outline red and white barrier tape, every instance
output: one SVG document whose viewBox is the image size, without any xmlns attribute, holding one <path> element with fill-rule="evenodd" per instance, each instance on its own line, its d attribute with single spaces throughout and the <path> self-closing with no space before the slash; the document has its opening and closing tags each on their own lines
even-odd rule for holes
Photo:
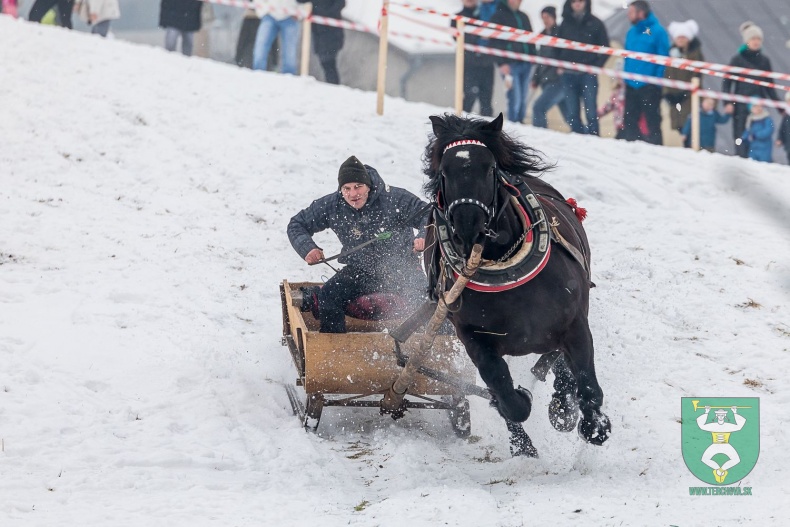
<svg viewBox="0 0 790 527">
<path fill-rule="evenodd" d="M 465 44 L 465 49 L 476 52 L 556 67 L 594 74 L 603 74 L 611 77 L 637 81 L 689 91 L 694 91 L 693 85 L 689 82 L 680 81 L 625 72 L 569 62 L 550 58 L 524 54 L 481 46 Z M 790 104 L 773 100 L 712 91 L 699 88 L 698 92 L 700 96 L 726 101 L 762 105 L 786 110 L 790 109 Z"/>
<path fill-rule="evenodd" d="M 495 30 L 488 28 L 475 27 L 470 25 L 465 28 L 466 33 L 478 36 L 482 38 L 486 38 L 532 44 L 536 42 L 542 45 L 551 45 L 541 41 L 541 40 L 525 34 L 517 34 L 506 31 Z M 687 67 L 688 70 L 717 77 L 724 78 L 771 88 L 776 88 L 790 91 L 790 86 L 786 86 L 766 81 L 750 78 L 748 78 L 733 74 L 700 67 Z M 649 62 L 660 65 L 660 61 L 652 60 L 646 60 Z M 553 39 L 556 37 L 548 37 L 543 35 L 544 38 Z M 569 47 L 560 45 L 561 48 L 569 49 Z"/>
<path fill-rule="evenodd" d="M 449 35 L 452 37 L 456 37 L 458 34 L 458 29 L 446 26 L 441 26 L 434 24 L 429 23 L 423 20 L 420 20 L 416 18 L 407 16 L 400 13 L 395 12 L 391 12 L 390 15 L 399 18 L 406 20 L 415 24 L 435 30 L 435 31 L 444 33 Z"/>
<path fill-rule="evenodd" d="M 593 74 L 603 74 L 611 77 L 637 81 L 689 91 L 693 91 L 693 85 L 687 82 L 630 73 L 533 55 L 524 54 L 482 46 L 466 44 L 464 49 L 480 53 Z M 505 40 L 527 43 L 541 43 L 544 38 L 556 39 L 537 33 L 524 32 L 515 28 L 491 24 L 500 29 L 482 28 L 467 25 L 464 32 L 487 38 L 501 38 Z M 700 90 L 700 95 L 721 100 L 754 104 L 758 103 L 767 106 L 783 109 L 788 108 L 786 103 L 765 99 L 704 90 Z M 378 30 L 354 22 L 321 16 L 310 15 L 309 19 L 313 23 L 378 35 Z M 725 73 L 700 67 L 703 73 L 719 77 L 734 77 L 738 80 L 790 90 L 790 87 L 729 75 Z M 388 31 L 391 35 L 453 47 L 454 42 L 394 31 Z M 243 0 L 201 0 L 208 3 L 248 8 L 254 8 L 256 2 Z M 455 36 L 458 30 L 438 26 L 396 13 L 389 13 L 413 22 Z M 410 6 L 418 11 L 454 18 L 471 24 L 476 23 L 490 24 L 478 20 Z M 305 12 L 279 9 L 276 12 L 293 15 L 303 20 Z M 409 4 L 396 4 L 405 7 Z M 668 57 L 652 56 L 659 58 Z"/>
<path fill-rule="evenodd" d="M 638 74 L 629 73 L 618 70 L 613 70 L 589 65 L 585 65 L 551 58 L 524 54 L 482 46 L 466 44 L 465 49 L 475 52 L 545 65 L 594 74 L 602 74 L 613 77 L 637 81 L 680 89 L 689 91 L 693 90 L 693 85 L 689 82 L 680 81 Z"/>
<path fill-rule="evenodd" d="M 790 81 L 790 74 L 738 67 L 700 61 L 695 61 L 612 48 L 605 46 L 586 44 L 501 25 L 461 16 L 424 8 L 401 2 L 391 1 L 392 5 L 412 10 L 464 21 L 466 23 L 495 31 L 487 35 L 483 33 L 472 33 L 491 38 L 501 38 L 505 35 L 510 33 L 524 36 L 523 42 L 584 51 L 639 60 L 656 64 L 694 71 L 707 69 L 729 74 L 739 74 Z M 790 90 L 788 86 L 774 85 L 781 89 Z M 734 79 L 748 82 L 744 77 Z M 474 28 L 471 32 L 478 29 Z"/>
<path fill-rule="evenodd" d="M 725 101 L 752 104 L 759 104 L 763 106 L 773 107 L 781 110 L 790 111 L 790 104 L 783 102 L 755 97 L 751 97 L 728 93 L 709 91 L 702 89 L 699 92 L 700 97 L 706 97 Z"/>
<path fill-rule="evenodd" d="M 374 34 L 379 34 L 378 30 L 356 23 L 344 20 L 320 16 L 311 15 L 309 18 L 312 23 L 357 31 Z"/>
</svg>

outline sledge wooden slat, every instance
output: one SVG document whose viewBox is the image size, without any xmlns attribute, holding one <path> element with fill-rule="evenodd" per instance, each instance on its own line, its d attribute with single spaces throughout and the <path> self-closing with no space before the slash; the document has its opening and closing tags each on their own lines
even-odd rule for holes
<svg viewBox="0 0 790 527">
<path fill-rule="evenodd" d="M 304 371 L 299 372 L 306 393 L 343 394 L 359 394 L 377 392 L 388 389 L 402 370 L 397 364 L 393 350 L 394 342 L 384 331 L 387 325 L 395 327 L 399 321 L 368 321 L 346 318 L 348 332 L 340 334 L 319 333 L 319 322 L 309 313 L 303 313 L 291 304 L 292 292 L 302 286 L 316 285 L 309 283 L 289 283 L 283 280 L 283 310 L 287 315 L 290 327 L 289 332 L 303 357 Z M 436 339 L 433 350 L 424 365 L 430 368 L 439 370 L 471 383 L 475 383 L 475 369 L 462 347 L 454 336 L 439 335 Z M 443 383 L 418 375 L 409 393 L 424 395 L 455 395 L 455 389 Z M 401 348 L 407 355 L 417 350 L 422 334 L 416 332 Z"/>
</svg>

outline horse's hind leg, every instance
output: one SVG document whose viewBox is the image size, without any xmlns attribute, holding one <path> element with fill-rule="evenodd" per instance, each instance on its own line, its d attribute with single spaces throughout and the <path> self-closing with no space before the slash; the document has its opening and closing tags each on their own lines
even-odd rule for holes
<svg viewBox="0 0 790 527">
<path fill-rule="evenodd" d="M 552 370 L 555 376 L 554 385 L 554 392 L 548 409 L 549 419 L 553 427 L 557 430 L 563 432 L 568 432 L 572 430 L 576 427 L 579 416 L 579 409 L 577 395 L 577 383 L 573 374 L 569 368 L 563 355 L 558 358 L 552 366 Z"/>
<path fill-rule="evenodd" d="M 600 410 L 603 403 L 603 393 L 595 374 L 593 341 L 586 316 L 580 316 L 573 321 L 565 338 L 564 347 L 566 351 L 565 356 L 571 371 L 577 382 L 577 391 L 580 411 L 582 416 L 578 426 L 579 433 L 587 442 L 597 445 L 601 445 L 608 439 L 611 428 L 610 419 Z"/>
</svg>

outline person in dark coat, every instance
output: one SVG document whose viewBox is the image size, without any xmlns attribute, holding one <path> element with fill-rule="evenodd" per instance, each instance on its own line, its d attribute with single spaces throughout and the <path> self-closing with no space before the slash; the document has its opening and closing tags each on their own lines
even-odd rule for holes
<svg viewBox="0 0 790 527">
<path fill-rule="evenodd" d="M 58 18 L 58 22 L 61 27 L 72 29 L 72 16 L 74 0 L 36 0 L 31 9 L 28 17 L 29 21 L 39 23 L 49 10 L 57 5 Z"/>
<path fill-rule="evenodd" d="M 192 56 L 194 43 L 194 34 L 201 29 L 201 13 L 203 2 L 196 0 L 161 0 L 159 26 L 165 28 L 165 48 L 169 51 L 175 51 L 178 43 L 178 38 L 181 37 L 181 47 L 183 55 Z"/>
<path fill-rule="evenodd" d="M 532 122 L 533 126 L 546 128 L 548 124 L 546 114 L 554 105 L 558 105 L 564 118 L 567 114 L 565 99 L 565 94 L 561 79 L 556 67 L 540 64 L 535 69 L 531 83 L 533 90 L 541 86 L 541 95 L 534 101 Z M 559 27 L 556 22 L 556 8 L 552 6 L 542 8 L 541 15 L 545 27 L 541 34 L 557 37 L 559 32 Z M 544 45 L 539 47 L 538 56 L 556 59 L 559 55 L 560 48 Z"/>
<path fill-rule="evenodd" d="M 667 30 L 672 40 L 669 56 L 673 58 L 679 58 L 694 61 L 705 61 L 701 48 L 701 43 L 698 37 L 699 31 L 698 24 L 693 19 L 682 22 L 673 21 L 669 25 Z M 691 111 L 691 95 L 689 91 L 680 88 L 665 86 L 662 91 L 663 97 L 669 104 L 670 125 L 674 130 L 681 131 Z M 671 67 L 665 67 L 664 78 L 675 81 L 690 82 L 694 78 L 701 78 L 701 74 L 690 70 Z M 691 145 L 685 144 L 688 148 Z"/>
<path fill-rule="evenodd" d="M 424 232 L 428 214 L 427 204 L 407 190 L 385 184 L 375 169 L 362 163 L 352 155 L 341 166 L 338 172 L 338 191 L 320 198 L 291 218 L 287 228 L 288 237 L 295 251 L 309 264 L 315 264 L 324 259 L 323 251 L 313 240 L 312 235 L 330 228 L 342 242 L 343 252 L 350 252 L 338 261 L 346 265 L 317 291 L 305 293 L 301 310 L 318 312 L 321 332 L 338 333 L 345 332 L 345 308 L 354 300 L 364 295 L 376 292 L 395 292 L 405 296 L 411 308 L 416 306 L 424 292 L 426 281 L 414 252 L 424 251 Z M 349 250 L 380 236 L 384 231 L 392 234 L 388 239 L 380 239 L 354 252 Z M 420 231 L 415 238 L 414 229 Z"/>
<path fill-rule="evenodd" d="M 631 79 L 626 79 L 624 127 L 624 136 L 627 141 L 643 140 L 654 145 L 663 145 L 660 108 L 662 96 L 662 86 Z M 668 56 L 670 47 L 669 36 L 652 11 L 648 2 L 644 0 L 634 0 L 628 6 L 628 18 L 632 25 L 626 34 L 625 43 L 625 50 Z M 627 58 L 624 64 L 624 72 L 660 78 L 664 76 L 665 66 L 635 59 Z M 640 131 L 639 122 L 643 115 L 648 129 L 647 136 Z"/>
<path fill-rule="evenodd" d="M 600 135 L 597 111 L 598 75 L 577 71 L 559 69 L 565 94 L 566 117 L 573 133 Z M 557 35 L 562 38 L 592 45 L 609 46 L 609 37 L 603 22 L 592 14 L 591 0 L 566 0 L 562 14 L 562 21 Z M 557 59 L 584 65 L 602 67 L 607 59 L 605 55 L 570 49 L 559 49 Z M 583 103 L 586 124 L 581 121 L 581 107 Z"/>
<path fill-rule="evenodd" d="M 748 21 L 741 24 L 740 29 L 744 44 L 739 48 L 738 52 L 730 61 L 729 65 L 745 68 L 772 71 L 771 61 L 762 53 L 763 35 L 762 29 L 752 22 Z M 726 93 L 733 93 L 738 95 L 749 96 L 778 100 L 777 94 L 774 88 L 738 81 L 725 78 L 722 84 L 722 91 Z M 741 157 L 748 157 L 749 153 L 748 146 L 741 140 L 750 111 L 747 103 L 731 103 L 733 110 L 733 136 L 736 145 L 735 150 L 737 155 Z M 763 78 L 749 75 L 740 76 L 757 80 L 764 80 Z"/>
<path fill-rule="evenodd" d="M 464 112 L 471 112 L 477 100 L 479 104 L 479 114 L 485 116 L 493 116 L 493 110 L 492 104 L 494 80 L 494 60 L 491 55 L 465 50 L 464 55 L 464 71 L 463 108 Z M 460 16 L 486 21 L 490 21 L 497 7 L 497 0 L 463 0 L 463 9 L 456 14 Z M 488 47 L 490 40 L 466 33 L 464 37 L 466 44 Z M 451 22 L 451 27 L 458 27 L 454 18 Z"/>
<path fill-rule="evenodd" d="M 324 73 L 325 82 L 338 85 L 340 80 L 337 64 L 337 57 L 344 44 L 344 29 L 315 23 L 311 27 L 311 33 L 313 49 L 317 55 Z M 312 0 L 312 14 L 328 18 L 341 19 L 341 12 L 345 6 L 345 0 Z M 311 0 L 299 0 L 300 3 L 305 3 Z"/>
<path fill-rule="evenodd" d="M 531 63 L 515 59 L 497 58 L 500 73 L 505 82 L 508 106 L 507 112 L 508 120 L 521 124 L 525 120 Z M 521 0 L 499 0 L 496 10 L 491 19 L 491 23 L 515 28 L 527 31 L 533 31 L 528 15 L 520 10 Z M 491 47 L 522 54 L 535 55 L 535 45 L 497 39 L 491 41 Z"/>
</svg>

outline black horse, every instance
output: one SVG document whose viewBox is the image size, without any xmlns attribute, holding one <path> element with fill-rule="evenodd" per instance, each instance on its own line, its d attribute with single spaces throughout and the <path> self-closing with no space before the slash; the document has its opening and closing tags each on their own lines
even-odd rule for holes
<svg viewBox="0 0 790 527">
<path fill-rule="evenodd" d="M 536 176 L 550 168 L 543 162 L 538 152 L 510 138 L 502 129 L 502 114 L 492 121 L 449 115 L 430 117 L 434 133 L 424 153 L 425 192 L 435 204 L 431 232 L 435 241 L 425 253 L 425 263 L 435 296 L 450 288 L 475 244 L 483 245 L 483 263 L 455 306 L 451 306 L 450 320 L 492 396 L 492 404 L 506 421 L 511 434 L 511 450 L 514 455 L 537 456 L 537 452 L 520 423 L 528 419 L 533 405 L 530 392 L 522 387 L 515 388 L 504 355 L 542 354 L 540 361 L 549 363 L 555 375 L 554 392 L 548 413 L 554 428 L 565 432 L 577 427 L 582 439 L 600 446 L 608 437 L 612 425 L 601 409 L 604 396 L 596 378 L 592 335 L 588 323 L 589 289 L 589 245 L 581 223 L 584 211 Z"/>
</svg>

